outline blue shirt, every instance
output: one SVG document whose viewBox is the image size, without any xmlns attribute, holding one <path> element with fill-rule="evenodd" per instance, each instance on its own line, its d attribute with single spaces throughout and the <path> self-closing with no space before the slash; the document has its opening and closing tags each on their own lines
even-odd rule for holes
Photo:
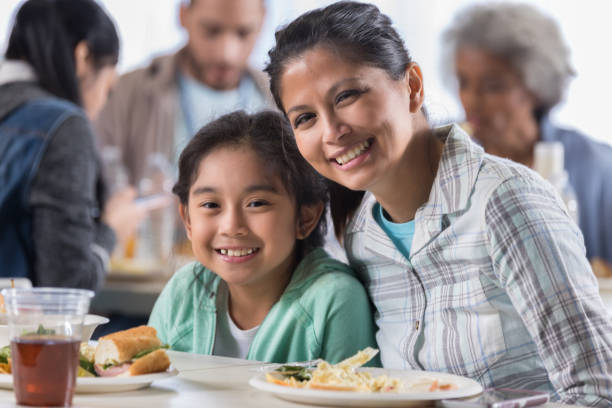
<svg viewBox="0 0 612 408">
<path fill-rule="evenodd" d="M 178 163 L 178 158 L 183 149 L 196 132 L 203 126 L 222 115 L 238 110 L 244 110 L 251 113 L 267 107 L 266 100 L 257 87 L 253 79 L 247 75 L 242 78 L 239 85 L 236 89 L 222 91 L 213 89 L 188 76 L 180 74 L 178 75 L 179 109 L 175 126 L 175 163 Z"/>
<path fill-rule="evenodd" d="M 598 142 L 576 131 L 555 127 L 546 116 L 541 123 L 541 140 L 561 142 L 564 147 L 565 155 L 564 160 L 570 183 L 576 192 L 579 214 L 579 225 L 584 237 L 587 256 L 590 260 L 597 257 L 604 259 L 612 266 L 612 146 Z"/>
<path fill-rule="evenodd" d="M 389 220 L 388 220 L 382 207 L 379 203 L 376 203 L 373 208 L 373 214 L 379 226 L 384 230 L 407 260 L 410 258 L 410 249 L 413 240 L 415 228 L 415 224 L 414 219 L 405 223 L 395 223 Z"/>
</svg>

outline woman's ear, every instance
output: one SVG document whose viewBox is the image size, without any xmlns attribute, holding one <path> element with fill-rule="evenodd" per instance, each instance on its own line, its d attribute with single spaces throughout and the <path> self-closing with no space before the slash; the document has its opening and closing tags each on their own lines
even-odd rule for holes
<svg viewBox="0 0 612 408">
<path fill-rule="evenodd" d="M 192 234 L 190 220 L 187 206 L 181 203 L 179 203 L 179 211 L 180 217 L 184 225 L 186 232 L 187 236 L 191 241 Z"/>
<path fill-rule="evenodd" d="M 84 40 L 79 42 L 76 46 L 74 51 L 75 63 L 75 69 L 77 78 L 82 78 L 86 76 L 90 73 L 91 69 L 89 58 L 89 49 L 87 44 Z"/>
<path fill-rule="evenodd" d="M 299 217 L 297 225 L 296 235 L 297 239 L 304 239 L 308 237 L 317 225 L 325 207 L 323 203 L 321 202 L 315 204 L 307 205 L 303 205 L 300 210 Z"/>
<path fill-rule="evenodd" d="M 415 113 L 420 110 L 424 102 L 424 96 L 423 77 L 422 72 L 419 65 L 413 62 L 409 64 L 406 70 L 405 79 L 407 82 L 408 87 L 410 91 L 410 109 L 411 113 Z"/>
</svg>

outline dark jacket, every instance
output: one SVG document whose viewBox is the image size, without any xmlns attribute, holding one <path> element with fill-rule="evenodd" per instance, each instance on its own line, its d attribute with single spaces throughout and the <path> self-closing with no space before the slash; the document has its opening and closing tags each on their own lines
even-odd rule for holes
<svg viewBox="0 0 612 408">
<path fill-rule="evenodd" d="M 28 276 L 35 286 L 58 286 L 96 289 L 103 283 L 107 269 L 109 256 L 116 240 L 113 231 L 99 220 L 103 201 L 100 164 L 95 148 L 93 135 L 90 124 L 83 111 L 75 105 L 60 101 L 41 89 L 33 82 L 7 82 L 0 86 L 0 126 L 18 112 L 24 120 L 24 126 L 31 130 L 46 120 L 50 110 L 32 109 L 40 101 L 48 101 L 56 112 L 63 107 L 66 111 L 52 128 L 38 133 L 35 144 L 41 152 L 28 165 L 29 176 L 20 181 L 21 198 L 0 201 L 0 206 L 17 205 L 22 206 L 18 210 L 29 219 L 25 220 L 6 208 L 0 209 L 0 214 L 8 214 L 0 222 L 0 235 L 20 230 L 15 236 L 27 257 L 27 271 L 19 270 L 0 271 L 3 276 Z M 24 154 L 0 148 L 0 167 L 7 168 L 9 163 L 24 160 Z M 4 138 L 19 141 L 19 127 L 11 126 L 10 133 L 5 126 L 4 134 L 0 133 L 0 147 Z M 10 260 L 0 259 L 0 265 L 11 265 Z M 20 222 L 21 226 L 16 229 L 11 223 Z M 8 179 L 19 175 L 2 175 Z M 6 250 L 3 256 L 11 257 Z M 3 184 L 0 189 L 6 188 L 8 183 Z M 13 262 L 13 268 L 20 268 Z"/>
</svg>

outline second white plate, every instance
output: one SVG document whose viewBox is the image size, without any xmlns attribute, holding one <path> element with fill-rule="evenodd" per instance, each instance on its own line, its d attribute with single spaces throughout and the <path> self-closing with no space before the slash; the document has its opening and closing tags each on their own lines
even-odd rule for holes
<svg viewBox="0 0 612 408">
<path fill-rule="evenodd" d="M 319 405 L 327 405 L 349 407 L 359 406 L 364 407 L 393 407 L 422 406 L 424 402 L 431 402 L 436 400 L 467 397 L 481 393 L 483 388 L 480 384 L 471 379 L 450 374 L 421 371 L 411 371 L 391 370 L 372 368 L 365 368 L 361 370 L 367 371 L 376 376 L 381 375 L 386 375 L 398 378 L 408 384 L 418 382 L 420 378 L 437 379 L 441 382 L 455 384 L 458 388 L 446 391 L 423 392 L 375 393 L 370 393 L 343 391 L 334 391 L 310 389 L 302 389 L 273 384 L 266 381 L 264 373 L 252 378 L 248 383 L 253 387 L 272 394 L 279 398 L 295 402 Z"/>
<path fill-rule="evenodd" d="M 178 370 L 172 367 L 168 371 L 157 373 L 128 377 L 78 377 L 75 392 L 78 393 L 101 393 L 118 392 L 138 389 L 148 387 L 155 381 L 175 376 L 178 374 Z M 9 389 L 13 389 L 13 382 L 12 375 L 4 374 L 0 374 L 0 388 Z"/>
</svg>

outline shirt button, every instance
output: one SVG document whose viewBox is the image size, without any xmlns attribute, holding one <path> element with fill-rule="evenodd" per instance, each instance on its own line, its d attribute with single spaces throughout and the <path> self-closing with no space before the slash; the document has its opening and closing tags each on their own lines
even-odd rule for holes
<svg viewBox="0 0 612 408">
<path fill-rule="evenodd" d="M 419 330 L 420 322 L 421 321 L 417 320 L 415 322 L 415 331 L 418 331 Z"/>
</svg>

